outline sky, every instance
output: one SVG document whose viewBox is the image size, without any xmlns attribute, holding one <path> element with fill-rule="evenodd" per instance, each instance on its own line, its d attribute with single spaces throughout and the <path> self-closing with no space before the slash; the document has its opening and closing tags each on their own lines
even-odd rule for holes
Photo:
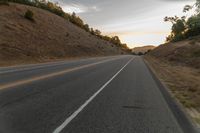
<svg viewBox="0 0 200 133">
<path fill-rule="evenodd" d="M 195 0 L 53 0 L 54 2 L 58 2 L 65 12 L 71 13 L 74 12 L 83 19 L 85 23 L 88 23 L 91 27 L 101 30 L 103 35 L 107 35 L 112 36 L 116 35 L 120 37 L 120 39 L 123 43 L 127 43 L 130 48 L 147 45 L 154 45 L 156 46 L 165 42 L 165 38 L 170 32 L 171 24 L 163 21 L 164 16 L 170 16 L 179 15 L 177 16 L 188 15 L 183 13 L 182 14 L 183 7 L 188 4 L 190 5 L 194 4 Z"/>
</svg>

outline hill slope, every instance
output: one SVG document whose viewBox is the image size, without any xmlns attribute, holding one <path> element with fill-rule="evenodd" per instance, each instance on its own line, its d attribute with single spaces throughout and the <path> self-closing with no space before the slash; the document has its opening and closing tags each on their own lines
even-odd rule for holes
<svg viewBox="0 0 200 133">
<path fill-rule="evenodd" d="M 198 36 L 193 38 L 186 40 L 174 43 L 166 44 L 164 44 L 156 48 L 146 55 L 145 54 L 145 58 L 147 62 L 152 69 L 158 76 L 168 87 L 173 96 L 177 98 L 180 103 L 186 108 L 186 110 L 194 120 L 194 121 L 200 128 L 200 81 L 200 45 L 200 37 Z"/>
<path fill-rule="evenodd" d="M 94 36 L 62 18 L 45 10 L 40 9 L 33 7 L 18 4 L 10 3 L 9 7 L 5 5 L 0 5 L 0 40 L 0 65 L 33 62 L 38 62 L 64 58 L 78 57 L 99 56 L 121 54 L 126 53 L 115 45 L 100 39 L 98 37 Z M 24 18 L 24 15 L 28 8 L 30 10 L 34 13 L 33 19 L 34 17 L 35 23 L 29 20 Z"/>
<path fill-rule="evenodd" d="M 186 40 L 174 43 L 165 44 L 161 45 L 152 51 L 150 52 L 150 56 L 151 55 L 157 58 L 165 60 L 170 61 L 177 64 L 178 63 L 184 65 L 190 66 L 191 67 L 200 68 L 200 36 L 199 36 Z"/>
</svg>

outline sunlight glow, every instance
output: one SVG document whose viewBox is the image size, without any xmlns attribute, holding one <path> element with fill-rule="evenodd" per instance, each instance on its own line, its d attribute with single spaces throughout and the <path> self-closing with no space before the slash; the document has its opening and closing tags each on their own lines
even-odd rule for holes
<svg viewBox="0 0 200 133">
<path fill-rule="evenodd" d="M 171 28 L 171 24 L 163 21 L 165 16 L 173 16 L 175 15 L 180 16 L 187 15 L 182 12 L 185 5 L 190 5 L 194 4 L 195 0 L 186 0 L 182 1 L 176 0 L 143 0 L 139 1 L 133 0 L 126 0 L 125 2 L 117 1 L 113 4 L 113 0 L 108 1 L 104 0 L 100 1 L 95 0 L 93 1 L 89 1 L 87 0 L 84 2 L 80 0 L 75 1 L 69 0 L 68 1 L 62 0 L 53 0 L 58 2 L 65 11 L 70 13 L 74 12 L 78 14 L 84 21 L 84 22 L 89 24 L 93 28 L 101 30 L 104 35 L 115 36 L 119 36 L 119 37 L 123 43 L 127 43 L 129 47 L 133 47 L 145 45 L 158 45 L 164 43 L 166 36 L 170 34 Z"/>
</svg>

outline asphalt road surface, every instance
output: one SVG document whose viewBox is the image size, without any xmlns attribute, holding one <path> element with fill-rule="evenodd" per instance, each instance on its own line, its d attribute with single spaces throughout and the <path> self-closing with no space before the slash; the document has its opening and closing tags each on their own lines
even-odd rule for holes
<svg viewBox="0 0 200 133">
<path fill-rule="evenodd" d="M 125 56 L 115 56 L 68 61 L 49 63 L 34 65 L 27 65 L 15 67 L 0 68 L 0 133 L 187 133 L 193 133 L 189 121 L 178 117 L 174 112 L 181 110 L 172 108 L 173 100 L 169 100 L 163 93 L 160 86 L 147 67 L 141 57 L 127 55 Z"/>
</svg>

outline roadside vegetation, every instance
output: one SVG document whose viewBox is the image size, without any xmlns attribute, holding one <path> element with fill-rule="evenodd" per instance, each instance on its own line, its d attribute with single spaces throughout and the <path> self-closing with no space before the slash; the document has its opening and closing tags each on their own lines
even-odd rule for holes
<svg viewBox="0 0 200 133">
<path fill-rule="evenodd" d="M 27 5 L 32 6 L 46 10 L 55 14 L 71 22 L 77 26 L 94 35 L 115 45 L 124 49 L 130 49 L 127 46 L 127 44 L 122 44 L 118 36 L 113 36 L 113 37 L 102 35 L 100 30 L 91 28 L 90 27 L 89 25 L 84 23 L 82 19 L 74 13 L 70 14 L 69 13 L 65 13 L 62 9 L 58 4 L 59 3 L 55 3 L 45 0 L 0 0 L 0 4 L 4 4 L 8 5 L 9 4 L 8 2 L 18 3 Z M 25 14 L 25 18 L 30 19 L 28 20 L 33 20 L 32 16 L 31 18 L 31 13 L 30 11 Z"/>
<path fill-rule="evenodd" d="M 186 13 L 191 11 L 194 15 L 188 16 L 187 15 L 180 17 L 176 16 L 172 17 L 164 17 L 164 21 L 172 23 L 171 33 L 166 39 L 166 44 L 161 45 L 156 48 L 150 52 L 146 56 L 145 54 L 145 59 L 149 65 L 163 83 L 168 87 L 170 92 L 185 108 L 185 109 L 197 125 L 200 127 L 200 81 L 200 23 L 200 0 L 196 0 L 196 3 L 193 5 L 186 5 L 182 11 Z"/>
<path fill-rule="evenodd" d="M 159 78 L 169 89 L 169 90 L 173 97 L 175 97 L 183 106 L 188 113 L 197 125 L 198 126 L 200 127 L 200 81 L 200 73 L 199 69 L 195 69 L 191 67 L 183 66 L 173 63 L 161 58 L 150 55 L 145 56 L 145 58 L 148 64 L 156 74 Z"/>
<path fill-rule="evenodd" d="M 186 13 L 192 10 L 195 10 L 195 13 L 191 16 L 187 17 L 187 15 L 179 17 L 177 16 L 172 17 L 168 17 L 168 16 L 164 18 L 164 21 L 173 23 L 172 24 L 171 33 L 166 39 L 166 42 L 174 42 L 179 41 L 195 36 L 200 35 L 200 0 L 196 0 L 196 3 L 193 5 L 186 5 L 183 10 L 184 13 Z"/>
</svg>

